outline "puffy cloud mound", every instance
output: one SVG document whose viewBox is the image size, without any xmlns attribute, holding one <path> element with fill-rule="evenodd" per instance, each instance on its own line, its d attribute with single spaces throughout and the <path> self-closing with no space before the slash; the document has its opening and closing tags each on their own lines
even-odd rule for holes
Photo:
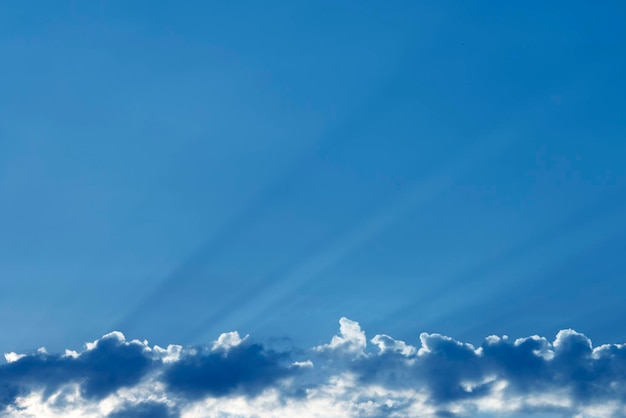
<svg viewBox="0 0 626 418">
<path fill-rule="evenodd" d="M 97 400 L 102 399 L 121 388 L 135 386 L 140 380 L 153 366 L 154 362 L 146 353 L 147 347 L 138 342 L 126 342 L 122 334 L 118 332 L 113 332 L 92 343 L 88 343 L 85 351 L 79 355 L 67 351 L 65 355 L 51 355 L 42 349 L 30 355 L 5 354 L 8 363 L 0 367 L 0 406 L 11 405 L 18 396 L 38 389 L 42 390 L 44 401 L 64 387 L 73 383 L 79 385 L 81 398 Z"/>
<path fill-rule="evenodd" d="M 262 346 L 257 344 L 246 345 L 240 344 L 221 352 L 214 350 L 207 352 L 194 352 L 184 354 L 182 358 L 165 369 L 161 379 L 170 391 L 184 397 L 191 399 L 200 399 L 209 395 L 219 397 L 239 392 L 252 396 L 261 392 L 279 379 L 289 375 L 291 371 L 284 364 L 284 355 L 264 350 Z"/>
<path fill-rule="evenodd" d="M 305 351 L 275 352 L 234 332 L 223 334 L 212 344 L 189 348 L 173 345 L 163 348 L 135 340 L 128 342 L 120 332 L 114 332 L 86 345 L 82 352 L 67 351 L 63 354 L 50 354 L 43 350 L 25 354 L 5 353 L 6 363 L 0 365 L 0 415 L 8 417 L 77 417 L 136 418 L 257 417 L 407 417 L 532 415 L 537 413 L 584 417 L 626 417 L 626 344 L 594 346 L 587 337 L 572 330 L 561 330 L 553 341 L 537 336 L 514 340 L 490 335 L 477 347 L 437 334 L 420 334 L 418 347 L 385 335 L 376 335 L 369 341 L 357 322 L 341 317 L 339 334 L 332 337 L 329 343 Z"/>
</svg>

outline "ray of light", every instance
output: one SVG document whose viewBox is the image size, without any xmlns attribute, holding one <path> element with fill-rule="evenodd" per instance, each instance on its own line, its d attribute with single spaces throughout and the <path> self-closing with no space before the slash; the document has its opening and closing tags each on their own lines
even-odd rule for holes
<svg viewBox="0 0 626 418">
<path fill-rule="evenodd" d="M 444 323 L 450 319 L 462 317 L 466 311 L 491 301 L 504 300 L 514 294 L 517 298 L 528 297 L 529 293 L 543 290 L 546 274 L 573 261 L 589 250 L 622 234 L 626 229 L 626 225 L 623 214 L 626 209 L 622 202 L 600 217 L 591 218 L 584 222 L 577 223 L 577 227 L 569 229 L 558 236 L 547 238 L 528 251 L 524 252 L 499 268 L 492 270 L 486 275 L 477 277 L 470 281 L 454 281 L 458 284 L 448 292 L 426 299 L 409 314 L 408 309 L 402 312 L 405 317 L 418 317 L 421 323 L 438 324 Z M 464 327 L 466 333 L 492 320 L 488 317 L 482 320 L 478 320 Z M 399 320 L 399 312 L 393 317 Z M 515 273 L 511 274 L 512 269 Z"/>
<path fill-rule="evenodd" d="M 249 301 L 243 309 L 239 306 L 227 308 L 230 312 L 223 312 L 218 315 L 225 320 L 231 317 L 236 309 L 239 321 L 246 323 L 253 321 L 258 325 L 270 320 L 275 307 L 286 303 L 304 287 L 328 269 L 344 260 L 350 254 L 405 217 L 411 215 L 421 206 L 425 205 L 438 195 L 454 185 L 459 178 L 502 152 L 518 139 L 518 135 L 497 132 L 475 143 L 470 151 L 463 153 L 447 165 L 433 173 L 424 180 L 400 195 L 394 200 L 386 204 L 373 216 L 364 222 L 357 225 L 290 273 L 271 282 L 261 291 L 256 293 L 254 299 Z M 210 316 L 191 332 L 190 337 L 204 335 L 208 327 L 216 327 L 222 324 L 210 322 L 214 317 Z"/>
<path fill-rule="evenodd" d="M 539 257 L 551 248 L 564 248 L 571 242 L 577 230 L 584 229 L 577 234 L 587 234 L 594 229 L 599 221 L 609 226 L 611 221 L 603 221 L 598 215 L 602 216 L 609 212 L 617 215 L 623 202 L 612 195 L 598 200 L 578 211 L 573 215 L 535 235 L 508 247 L 495 256 L 487 260 L 483 259 L 473 266 L 450 277 L 440 277 L 433 281 L 407 305 L 403 306 L 387 317 L 384 321 L 393 321 L 409 315 L 414 315 L 419 311 L 420 321 L 424 321 L 435 312 L 434 307 L 445 305 L 446 299 L 455 294 L 464 300 L 466 293 L 491 284 L 495 281 L 507 286 L 509 282 L 497 281 L 496 278 L 505 271 L 509 271 L 512 265 L 531 265 L 530 261 Z"/>
<path fill-rule="evenodd" d="M 302 178 L 313 170 L 317 155 L 326 153 L 341 143 L 356 138 L 355 130 L 366 130 L 361 121 L 371 119 L 380 109 L 382 101 L 377 98 L 382 95 L 389 94 L 389 80 L 384 80 L 378 87 L 374 87 L 368 99 L 363 101 L 349 116 L 330 127 L 313 148 L 306 151 L 292 163 L 286 171 L 277 176 L 276 180 L 259 193 L 244 210 L 234 216 L 192 254 L 172 271 L 158 281 L 157 285 L 134 306 L 114 327 L 115 329 L 130 330 L 139 322 L 149 316 L 154 309 L 161 303 L 168 300 L 182 288 L 185 283 L 196 279 L 197 273 L 208 266 L 217 250 L 227 241 L 236 238 L 237 234 L 247 228 L 264 213 L 270 209 L 274 203 L 274 198 L 280 194 L 284 189 L 294 185 L 294 179 Z M 400 71 L 407 71 L 404 67 Z"/>
</svg>

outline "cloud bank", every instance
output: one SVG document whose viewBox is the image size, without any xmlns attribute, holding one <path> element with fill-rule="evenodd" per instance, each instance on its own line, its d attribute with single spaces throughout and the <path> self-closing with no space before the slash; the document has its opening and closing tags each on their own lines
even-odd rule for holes
<svg viewBox="0 0 626 418">
<path fill-rule="evenodd" d="M 51 354 L 42 349 L 26 354 L 5 353 L 5 364 L 0 364 L 0 416 L 7 417 L 197 418 L 202 417 L 405 417 L 488 416 L 549 414 L 583 417 L 626 417 L 626 344 L 594 346 L 587 337 L 572 330 L 561 330 L 553 341 L 537 336 L 514 340 L 490 335 L 477 347 L 437 334 L 420 334 L 419 345 L 413 346 L 386 335 L 377 335 L 369 340 L 357 322 L 341 317 L 339 334 L 332 337 L 329 343 L 306 350 L 277 352 L 243 338 L 236 332 L 222 334 L 217 341 L 205 346 L 187 347 L 172 345 L 166 347 L 150 346 L 147 341 L 127 341 L 121 333 L 114 332 L 86 345 L 82 352 L 68 351 L 62 354 Z"/>
</svg>

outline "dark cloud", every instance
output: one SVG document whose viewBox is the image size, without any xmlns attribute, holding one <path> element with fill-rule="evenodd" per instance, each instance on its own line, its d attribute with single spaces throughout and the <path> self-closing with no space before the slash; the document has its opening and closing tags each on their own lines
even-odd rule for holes
<svg viewBox="0 0 626 418">
<path fill-rule="evenodd" d="M 138 343 L 127 343 L 119 333 L 113 333 L 105 336 L 79 355 L 67 355 L 49 354 L 42 350 L 4 365 L 0 366 L 0 402 L 5 406 L 13 403 L 16 397 L 35 389 L 41 389 L 45 399 L 66 384 L 80 383 L 81 395 L 87 399 L 101 399 L 123 387 L 135 386 L 150 369 L 154 362 L 147 354 L 144 346 Z"/>
<path fill-rule="evenodd" d="M 466 388 L 465 382 L 482 382 L 485 372 L 482 368 L 481 359 L 475 352 L 474 348 L 437 334 L 430 335 L 424 334 L 420 337 L 422 341 L 422 353 L 415 353 L 407 355 L 397 351 L 387 350 L 377 355 L 365 356 L 359 359 L 350 368 L 359 375 L 361 381 L 365 383 L 383 382 L 386 386 L 400 389 L 408 387 L 424 387 L 429 391 L 431 401 L 437 404 L 483 396 L 491 390 L 488 383 L 473 386 L 471 391 Z"/>
<path fill-rule="evenodd" d="M 7 376 L 3 373 L 0 373 L 0 411 L 1 411 L 13 403 L 17 396 L 23 393 L 27 388 L 23 388 L 13 382 L 11 382 L 10 378 L 4 377 Z"/>
<path fill-rule="evenodd" d="M 135 343 L 125 344 L 116 337 L 99 339 L 95 348 L 82 353 L 78 358 L 73 361 L 76 365 L 75 371 L 82 380 L 81 386 L 83 395 L 88 398 L 102 398 L 122 387 L 136 385 L 146 373 L 154 363 L 148 356 L 143 346 Z"/>
<path fill-rule="evenodd" d="M 107 418 L 176 418 L 181 417 L 179 413 L 163 403 L 157 402 L 144 402 L 134 405 L 126 405 L 122 408 L 108 415 Z"/>
<path fill-rule="evenodd" d="M 207 395 L 222 396 L 238 391 L 248 394 L 256 394 L 279 379 L 287 376 L 292 373 L 285 362 L 286 355 L 266 350 L 260 345 L 256 344 L 242 344 L 225 351 L 212 351 L 198 350 L 194 353 L 184 355 L 180 360 L 167 367 L 162 379 L 169 389 L 183 396 L 196 399 Z"/>
<path fill-rule="evenodd" d="M 34 393 L 43 394 L 38 402 L 60 413 L 81 405 L 97 405 L 105 398 L 115 406 L 105 414 L 96 407 L 90 416 L 113 418 L 227 416 L 242 408 L 250 410 L 235 412 L 245 417 L 264 407 L 268 415 L 292 415 L 311 408 L 329 408 L 328 416 L 453 416 L 486 413 L 499 416 L 511 413 L 523 413 L 529 416 L 539 413 L 609 417 L 626 416 L 626 345 L 617 344 L 594 347 L 586 336 L 571 330 L 561 331 L 553 341 L 537 336 L 514 340 L 492 336 L 477 347 L 437 334 L 421 334 L 419 346 L 414 347 L 385 335 L 377 335 L 368 343 L 364 333 L 356 322 L 342 318 L 340 332 L 330 343 L 307 351 L 278 352 L 240 338 L 237 333 L 224 334 L 211 346 L 187 348 L 172 346 L 164 349 L 136 341 L 128 342 L 118 333 L 112 333 L 90 345 L 81 353 L 57 355 L 39 351 L 25 356 L 7 355 L 9 362 L 0 366 L 0 403 L 9 417 L 27 416 L 29 405 L 19 404 L 18 398 Z M 77 385 L 78 400 L 72 395 L 71 384 Z"/>
<path fill-rule="evenodd" d="M 435 334 L 421 336 L 422 346 L 419 353 L 405 354 L 389 350 L 373 355 L 361 356 L 349 368 L 357 374 L 362 383 L 371 384 L 384 382 L 386 386 L 400 389 L 413 386 L 426 389 L 429 393 L 429 403 L 436 405 L 443 405 L 475 398 L 485 398 L 493 395 L 499 382 L 505 397 L 516 398 L 530 398 L 555 393 L 562 399 L 571 400 L 573 404 L 583 407 L 605 402 L 616 402 L 621 404 L 626 397 L 626 345 L 609 345 L 593 348 L 590 340 L 582 334 L 569 330 L 560 331 L 552 345 L 545 338 L 535 337 L 520 339 L 513 341 L 507 338 L 490 337 L 478 348 Z M 546 410 L 555 408 L 546 405 Z"/>
</svg>

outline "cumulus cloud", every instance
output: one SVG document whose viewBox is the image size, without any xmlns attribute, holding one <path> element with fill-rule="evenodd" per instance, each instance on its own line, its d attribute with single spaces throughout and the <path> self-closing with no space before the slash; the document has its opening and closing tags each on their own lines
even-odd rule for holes
<svg viewBox="0 0 626 418">
<path fill-rule="evenodd" d="M 71 354 L 57 355 L 48 354 L 43 348 L 29 355 L 11 353 L 4 357 L 10 362 L 0 367 L 0 407 L 12 404 L 16 398 L 32 391 L 40 389 L 44 400 L 70 384 L 78 384 L 82 398 L 97 400 L 104 398 L 119 389 L 136 385 L 145 374 L 153 365 L 154 361 L 145 353 L 147 346 L 136 341 L 126 342 L 122 334 L 117 332 L 106 335 L 92 343 L 88 343 L 84 352 L 75 356 Z"/>
<path fill-rule="evenodd" d="M 179 396 L 191 399 L 198 399 L 208 396 L 223 396 L 240 392 L 251 396 L 260 393 L 264 388 L 269 387 L 278 380 L 290 375 L 291 371 L 285 361 L 286 355 L 266 350 L 261 345 L 255 344 L 246 345 L 238 344 L 225 349 L 206 352 L 202 350 L 185 353 L 180 359 L 164 369 L 161 379 L 166 385 L 168 389 Z"/>
<path fill-rule="evenodd" d="M 187 347 L 172 345 L 165 348 L 150 345 L 145 341 L 127 341 L 121 333 L 114 332 L 86 345 L 82 352 L 67 351 L 63 354 L 50 354 L 43 350 L 27 353 L 5 353 L 6 363 L 0 365 L 0 415 L 8 417 L 101 417 L 108 418 L 141 417 L 170 418 L 226 417 L 422 417 L 524 414 L 547 413 L 583 417 L 626 417 L 626 344 L 594 346 L 587 336 L 572 330 L 561 330 L 553 340 L 537 336 L 512 340 L 506 337 L 489 336 L 477 347 L 442 335 L 422 333 L 416 346 L 387 335 L 377 335 L 369 340 L 357 322 L 341 317 L 339 332 L 328 343 L 308 350 L 273 351 L 233 332 L 223 334 L 214 342 L 205 346 Z"/>
<path fill-rule="evenodd" d="M 367 344 L 365 333 L 361 329 L 359 324 L 344 317 L 339 320 L 340 326 L 340 334 L 333 336 L 330 343 L 314 348 L 318 351 L 326 351 L 330 350 L 337 351 L 341 351 L 356 354 L 363 354 Z"/>
</svg>

